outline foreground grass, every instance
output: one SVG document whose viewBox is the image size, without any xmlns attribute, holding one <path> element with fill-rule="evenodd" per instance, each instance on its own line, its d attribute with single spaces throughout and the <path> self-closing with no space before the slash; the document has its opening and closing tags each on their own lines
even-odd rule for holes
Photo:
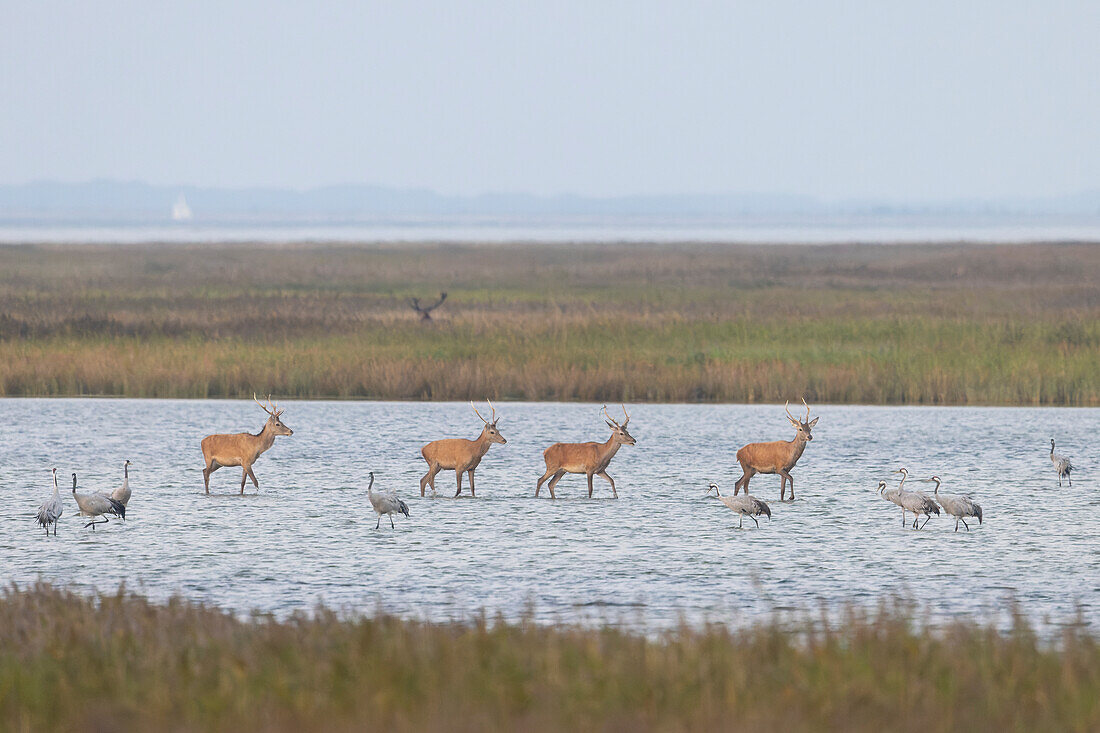
<svg viewBox="0 0 1100 733">
<path fill-rule="evenodd" d="M 238 397 L 260 391 L 286 396 L 397 399 L 500 399 L 622 401 L 780 401 L 796 396 L 835 403 L 1100 405 L 1100 244 L 1099 245 L 919 246 L 768 247 L 683 245 L 398 246 L 62 247 L 0 247 L 0 395 L 115 395 L 149 397 Z M 428 297 L 443 289 L 451 295 L 433 323 L 420 323 L 404 301 L 409 295 Z"/>
<path fill-rule="evenodd" d="M 156 604 L 123 593 L 86 599 L 45 585 L 30 589 L 8 589 L 0 598 L 0 727 L 9 730 L 392 730 L 575 729 L 642 730 L 735 729 L 746 730 L 1096 730 L 1100 725 L 1100 648 L 1092 636 L 1072 630 L 1056 645 L 1041 644 L 1022 622 L 1008 635 L 963 622 L 934 633 L 916 631 L 902 611 L 883 611 L 873 616 L 854 614 L 838 625 L 812 624 L 797 636 L 770 624 L 738 632 L 715 626 L 702 631 L 680 630 L 656 640 L 608 629 L 590 630 L 503 624 L 431 625 L 380 617 L 347 620 L 323 610 L 283 622 L 261 617 L 247 619 L 180 601 Z"/>
</svg>

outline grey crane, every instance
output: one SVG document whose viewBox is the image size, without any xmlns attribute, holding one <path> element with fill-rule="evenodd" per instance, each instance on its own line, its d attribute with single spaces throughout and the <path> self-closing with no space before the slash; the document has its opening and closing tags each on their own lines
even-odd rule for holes
<svg viewBox="0 0 1100 733">
<path fill-rule="evenodd" d="M 765 515 L 771 520 L 770 507 L 763 501 L 746 493 L 732 497 L 728 496 L 722 496 L 716 483 L 710 482 L 706 495 L 713 490 L 721 502 L 740 515 L 739 528 L 743 528 L 743 518 L 748 515 L 759 528 L 757 516 Z"/>
<path fill-rule="evenodd" d="M 878 493 L 885 499 L 894 503 L 902 509 L 902 517 L 903 527 L 906 525 L 905 510 L 901 505 L 900 500 L 901 488 L 887 489 L 887 482 L 880 480 L 878 487 Z"/>
<path fill-rule="evenodd" d="M 1059 480 L 1059 487 L 1062 487 L 1062 478 L 1064 477 L 1068 480 L 1070 488 L 1072 485 L 1071 472 L 1075 469 L 1071 462 L 1067 457 L 1055 453 L 1055 441 L 1052 437 L 1050 441 L 1051 445 L 1050 458 L 1057 471 Z"/>
<path fill-rule="evenodd" d="M 903 486 L 908 474 L 907 469 L 903 467 L 895 473 L 902 473 L 902 479 L 898 486 L 899 495 L 898 502 L 903 510 L 903 522 L 904 520 L 904 512 L 910 512 L 914 513 L 913 529 L 922 529 L 930 519 L 932 514 L 940 515 L 940 508 L 933 499 L 923 492 L 904 490 Z M 918 521 L 921 514 L 926 517 L 925 522 L 918 527 Z"/>
<path fill-rule="evenodd" d="M 127 459 L 124 463 L 124 480 L 121 486 L 113 490 L 108 496 L 127 507 L 132 494 L 128 481 L 128 466 L 131 465 L 131 461 Z"/>
<path fill-rule="evenodd" d="M 392 517 L 396 512 L 409 517 L 409 509 L 407 504 L 398 498 L 394 491 L 382 492 L 373 492 L 374 475 L 372 470 L 369 474 L 368 496 L 371 504 L 378 517 L 376 524 L 376 530 L 380 527 L 381 515 L 388 515 L 393 530 L 394 526 Z"/>
<path fill-rule="evenodd" d="M 92 527 L 94 532 L 95 525 L 109 522 L 105 514 L 114 514 L 124 519 L 126 510 L 124 505 L 112 498 L 99 493 L 83 494 L 77 492 L 77 476 L 74 472 L 72 476 L 73 482 L 72 493 L 81 513 L 92 518 L 84 527 Z M 100 523 L 94 519 L 101 516 L 104 520 Z"/>
<path fill-rule="evenodd" d="M 969 532 L 969 527 L 964 517 L 976 517 L 981 525 L 982 521 L 982 510 L 981 506 L 966 496 L 947 494 L 940 494 L 941 479 L 937 476 L 933 476 L 927 479 L 923 479 L 922 482 L 935 482 L 935 498 L 947 513 L 956 518 L 955 532 L 957 532 L 960 520 Z"/>
<path fill-rule="evenodd" d="M 50 533 L 50 526 L 52 523 L 54 530 L 54 535 L 56 536 L 58 519 L 62 516 L 64 507 L 59 492 L 57 477 L 57 468 L 53 468 L 52 471 L 54 488 L 52 495 L 42 502 L 38 510 L 36 517 L 37 523 L 45 529 L 47 538 Z"/>
</svg>

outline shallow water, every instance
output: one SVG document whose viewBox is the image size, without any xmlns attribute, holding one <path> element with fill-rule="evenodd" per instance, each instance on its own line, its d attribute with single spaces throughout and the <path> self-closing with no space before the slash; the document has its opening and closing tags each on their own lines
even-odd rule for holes
<svg viewBox="0 0 1100 733">
<path fill-rule="evenodd" d="M 738 531 L 737 516 L 704 491 L 712 478 L 732 493 L 736 448 L 748 441 L 791 437 L 781 406 L 639 405 L 631 408 L 636 447 L 623 447 L 609 468 L 621 497 L 612 501 L 607 483 L 596 478 L 594 499 L 589 501 L 583 475 L 563 478 L 554 501 L 532 496 L 548 443 L 607 438 L 596 404 L 498 404 L 507 445 L 494 445 L 476 472 L 478 498 L 454 498 L 454 473 L 440 473 L 437 497 L 419 497 L 420 444 L 441 436 L 475 437 L 480 423 L 464 403 L 285 402 L 284 421 L 293 429 L 254 465 L 261 487 L 238 497 L 240 469 L 222 468 L 212 478 L 212 495 L 204 496 L 199 438 L 208 433 L 259 429 L 265 417 L 252 402 L 88 399 L 0 399 L 0 492 L 0 574 L 21 585 L 40 579 L 85 589 L 114 590 L 121 583 L 158 600 L 176 594 L 244 612 L 253 609 L 282 615 L 324 604 L 346 611 L 387 611 L 416 618 L 467 618 L 481 609 L 513 619 L 531 610 L 540 621 L 613 621 L 654 632 L 684 621 L 750 622 L 779 609 L 833 609 L 901 595 L 925 608 L 932 623 L 962 614 L 1004 624 L 1011 600 L 1039 625 L 1052 629 L 1081 615 L 1091 626 L 1100 622 L 1100 489 L 1091 471 L 1091 438 L 1100 428 L 1100 409 L 817 407 L 820 422 L 794 474 L 798 499 L 780 504 L 778 476 L 754 477 L 751 492 L 771 504 L 774 519 Z M 946 492 L 970 492 L 984 507 L 985 523 L 954 534 L 954 519 L 935 516 L 922 532 L 902 528 L 899 509 L 876 496 L 876 483 L 904 464 L 917 477 L 940 474 Z M 120 485 L 125 458 L 133 460 L 128 521 L 84 530 L 69 493 L 58 536 L 47 539 L 32 521 L 37 505 L 52 490 L 49 469 L 57 465 L 64 492 L 74 470 L 84 491 Z M 412 512 L 379 529 L 364 490 L 371 469 L 381 489 L 396 489 Z M 1048 454 L 1050 435 L 1079 468 L 1073 486 L 1060 489 Z"/>
</svg>

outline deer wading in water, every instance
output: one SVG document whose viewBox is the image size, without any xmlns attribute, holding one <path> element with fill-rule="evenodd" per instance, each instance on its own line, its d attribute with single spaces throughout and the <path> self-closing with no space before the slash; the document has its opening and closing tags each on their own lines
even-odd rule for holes
<svg viewBox="0 0 1100 733">
<path fill-rule="evenodd" d="M 736 457 L 742 468 L 743 474 L 735 484 L 735 497 L 742 488 L 747 492 L 750 479 L 756 474 L 779 474 L 781 478 L 781 493 L 780 500 L 783 501 L 787 482 L 790 482 L 791 502 L 795 499 L 793 480 L 789 472 L 795 465 L 804 451 L 808 441 L 812 440 L 811 431 L 820 418 L 809 419 L 810 409 L 803 398 L 803 403 L 806 408 L 806 417 L 801 421 L 789 413 L 789 402 L 784 405 L 788 420 L 796 430 L 796 436 L 790 441 L 780 441 L 753 443 L 744 446 L 737 452 Z"/>
<path fill-rule="evenodd" d="M 599 476 L 610 483 L 614 498 L 618 498 L 614 481 L 606 472 L 607 466 L 622 445 L 635 445 L 636 441 L 627 430 L 630 418 L 623 405 L 625 420 L 621 425 L 607 414 L 606 405 L 602 410 L 606 423 L 613 433 L 604 443 L 593 442 L 581 443 L 555 443 L 544 451 L 546 471 L 537 483 L 535 496 L 538 497 L 543 483 L 550 478 L 548 486 L 551 498 L 555 498 L 554 490 L 558 482 L 566 473 L 585 474 L 587 478 L 589 499 L 593 493 L 593 476 Z"/>
<path fill-rule="evenodd" d="M 436 440 L 423 446 L 421 453 L 428 465 L 428 471 L 420 481 L 421 496 L 425 496 L 425 488 L 430 486 L 434 495 L 436 490 L 434 483 L 436 474 L 442 469 L 455 470 L 457 482 L 456 498 L 461 494 L 463 473 L 468 473 L 471 497 L 475 496 L 474 471 L 493 443 L 506 444 L 506 440 L 500 433 L 497 427 L 498 418 L 494 406 L 489 402 L 492 413 L 490 421 L 483 418 L 471 401 L 471 406 L 483 425 L 482 433 L 474 440 L 458 438 Z"/>
<path fill-rule="evenodd" d="M 210 475 L 220 467 L 231 466 L 242 466 L 240 493 L 243 494 L 246 479 L 250 479 L 258 490 L 258 482 L 252 470 L 252 465 L 261 455 L 273 445 L 275 437 L 281 435 L 288 436 L 293 435 L 293 431 L 283 424 L 280 417 L 283 411 L 278 409 L 268 395 L 267 406 L 260 404 L 254 393 L 254 400 L 269 416 L 264 426 L 259 434 L 242 433 L 209 435 L 202 439 L 201 447 L 205 462 L 203 473 L 206 494 L 209 494 L 209 485 Z"/>
</svg>

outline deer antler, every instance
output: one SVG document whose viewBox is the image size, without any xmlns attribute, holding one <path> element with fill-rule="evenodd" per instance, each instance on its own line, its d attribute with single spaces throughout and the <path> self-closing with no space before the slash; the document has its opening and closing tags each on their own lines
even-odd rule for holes
<svg viewBox="0 0 1100 733">
<path fill-rule="evenodd" d="M 271 402 L 271 398 L 270 393 L 267 397 L 267 403 L 272 406 L 270 408 L 259 402 L 255 392 L 254 393 L 254 401 L 266 412 L 273 417 L 279 416 L 275 410 L 275 406 Z"/>
<path fill-rule="evenodd" d="M 610 417 L 609 413 L 607 411 L 606 405 L 604 405 L 601 410 L 604 415 L 609 422 L 614 424 L 615 427 L 622 427 L 615 419 Z"/>
<path fill-rule="evenodd" d="M 629 423 L 630 417 L 625 408 L 625 404 L 621 403 L 621 406 L 624 413 L 625 419 L 622 425 L 625 428 Z"/>
<path fill-rule="evenodd" d="M 805 423 L 809 421 L 810 415 L 810 409 L 803 396 L 802 401 L 803 403 L 806 408 L 806 416 L 804 421 L 803 422 Z"/>
<path fill-rule="evenodd" d="M 498 420 L 495 408 L 492 404 L 491 401 L 487 399 L 487 403 L 488 403 L 492 411 L 492 424 L 495 426 Z"/>
<path fill-rule="evenodd" d="M 480 414 L 473 402 L 471 400 L 470 405 L 471 407 L 480 419 L 482 419 L 483 423 L 489 424 L 488 423 L 488 421 L 483 417 Z"/>
<path fill-rule="evenodd" d="M 441 292 L 438 301 L 429 306 L 421 306 L 419 298 L 413 297 L 409 299 L 409 304 L 414 310 L 420 314 L 422 320 L 431 320 L 430 312 L 440 306 L 445 300 L 447 296 L 447 292 Z"/>
</svg>

